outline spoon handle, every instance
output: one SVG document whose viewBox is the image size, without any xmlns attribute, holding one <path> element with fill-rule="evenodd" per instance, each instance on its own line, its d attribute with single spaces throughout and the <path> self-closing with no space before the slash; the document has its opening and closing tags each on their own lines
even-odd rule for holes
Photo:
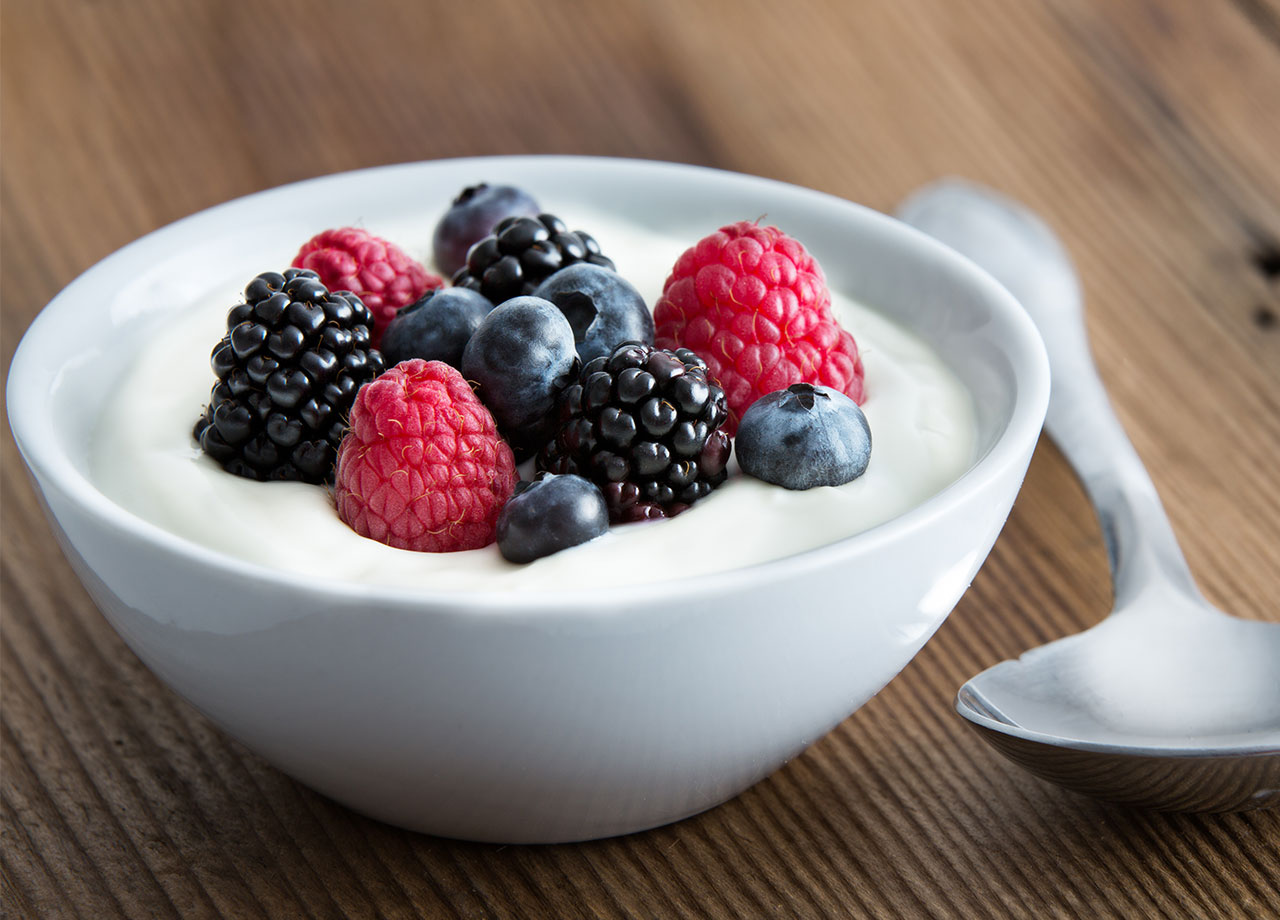
<svg viewBox="0 0 1280 920">
<path fill-rule="evenodd" d="M 956 249 L 993 275 L 1022 303 L 1040 331 L 1048 353 L 1052 383 L 1045 428 L 1075 470 L 1096 509 L 1106 543 L 1118 611 L 1147 586 L 1162 580 L 1194 598 L 1200 596 L 1149 475 L 1115 413 L 1093 361 L 1088 341 L 1079 282 L 1066 251 L 1052 231 L 1025 207 L 993 191 L 967 182 L 944 180 L 913 195 L 900 209 L 898 217 Z"/>
<path fill-rule="evenodd" d="M 1152 480 L 1113 409 L 1090 352 L 1078 287 L 1074 285 L 1075 310 L 1053 309 L 1056 305 L 1031 299 L 1023 301 L 1045 340 L 1050 362 L 1052 386 L 1045 428 L 1074 469 L 1097 511 L 1113 577 L 1116 611 L 1120 611 L 1147 586 L 1164 579 L 1189 596 L 1200 596 Z"/>
</svg>

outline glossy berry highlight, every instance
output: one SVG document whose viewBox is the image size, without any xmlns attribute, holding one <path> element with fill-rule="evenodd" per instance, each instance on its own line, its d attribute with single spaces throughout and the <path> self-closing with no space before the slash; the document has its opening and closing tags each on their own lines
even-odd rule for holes
<svg viewBox="0 0 1280 920">
<path fill-rule="evenodd" d="M 227 333 L 213 349 L 210 362 L 217 378 L 207 407 L 194 426 L 193 435 L 203 451 L 230 473 L 257 480 L 292 480 L 313 483 L 331 482 L 336 454 L 358 389 L 383 371 L 383 356 L 370 345 L 371 314 L 356 295 L 330 292 L 313 271 L 298 269 L 258 274 L 244 289 L 244 300 L 228 312 Z"/>
<path fill-rule="evenodd" d="M 726 479 L 732 441 L 722 429 L 727 413 L 724 394 L 698 356 L 686 350 L 667 351 L 636 343 L 623 343 L 611 353 L 584 364 L 578 380 L 560 394 L 556 434 L 539 455 L 539 468 L 555 473 L 575 473 L 594 482 L 603 491 L 613 523 L 672 517 L 709 494 Z"/>
<path fill-rule="evenodd" d="M 477 290 L 498 306 L 513 297 L 532 294 L 539 284 L 554 273 L 575 263 L 586 262 L 612 269 L 615 264 L 602 253 L 599 245 L 591 235 L 581 231 L 569 231 L 563 221 L 554 215 L 544 213 L 535 218 L 521 217 L 504 219 L 495 228 L 493 234 L 476 243 L 468 252 L 466 265 L 453 276 L 453 285 Z"/>
</svg>

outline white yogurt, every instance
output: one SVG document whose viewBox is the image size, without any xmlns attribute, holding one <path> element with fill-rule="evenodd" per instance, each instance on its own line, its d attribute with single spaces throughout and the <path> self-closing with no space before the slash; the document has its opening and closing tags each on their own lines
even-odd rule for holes
<svg viewBox="0 0 1280 920">
<path fill-rule="evenodd" d="M 860 345 L 866 373 L 866 412 L 874 448 L 866 474 L 849 484 L 794 492 L 743 476 L 733 464 L 729 481 L 686 512 L 670 520 L 615 527 L 597 540 L 520 567 L 503 561 L 496 547 L 446 554 L 419 553 L 392 548 L 357 535 L 338 518 L 328 489 L 296 483 L 260 483 L 229 474 L 202 454 L 191 438 L 192 425 L 207 403 L 213 381 L 209 353 L 225 331 L 225 317 L 248 278 L 232 278 L 150 339 L 110 400 L 93 443 L 92 469 L 95 482 L 107 496 L 138 516 L 188 540 L 226 554 L 310 577 L 445 590 L 550 590 L 638 583 L 661 571 L 666 579 L 706 574 L 782 558 L 859 533 L 911 509 L 956 479 L 974 459 L 975 414 L 968 391 L 922 341 L 876 313 L 835 293 L 834 314 Z M 567 222 L 588 229 L 652 306 L 675 259 L 690 243 L 599 215 L 576 213 Z M 430 226 L 368 224 L 367 230 L 398 242 L 413 256 L 429 252 Z"/>
</svg>

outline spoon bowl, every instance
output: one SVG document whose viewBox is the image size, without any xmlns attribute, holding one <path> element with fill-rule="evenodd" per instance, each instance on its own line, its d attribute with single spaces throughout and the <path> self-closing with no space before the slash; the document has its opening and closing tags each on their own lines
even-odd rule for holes
<svg viewBox="0 0 1280 920">
<path fill-rule="evenodd" d="M 1053 382 L 1045 427 L 1079 475 L 1099 514 L 1116 589 L 1113 613 L 1090 630 L 1045 645 L 983 671 L 960 688 L 956 709 L 1000 752 L 1038 776 L 1079 792 L 1126 804 L 1165 810 L 1213 812 L 1280 806 L 1280 624 L 1234 619 L 1207 603 L 1195 585 L 1151 481 L 1112 410 L 1089 351 L 1078 279 L 1061 243 L 1037 216 L 996 192 L 968 183 L 947 179 L 917 192 L 901 208 L 898 217 L 954 248 L 991 273 L 1024 305 L 1045 339 Z"/>
</svg>

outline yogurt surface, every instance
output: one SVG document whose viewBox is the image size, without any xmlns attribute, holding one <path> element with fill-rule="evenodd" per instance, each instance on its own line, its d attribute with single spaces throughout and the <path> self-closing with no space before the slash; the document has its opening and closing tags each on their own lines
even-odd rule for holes
<svg viewBox="0 0 1280 920">
<path fill-rule="evenodd" d="M 673 520 L 616 526 L 597 540 L 520 566 L 505 562 L 495 546 L 440 555 L 399 550 L 359 536 L 338 518 L 329 489 L 298 483 L 260 483 L 227 473 L 200 451 L 190 434 L 214 383 L 208 355 L 225 332 L 226 315 L 256 271 L 284 269 L 291 252 L 240 277 L 231 277 L 158 325 L 109 400 L 92 443 L 91 472 L 102 493 L 136 515 L 191 542 L 252 562 L 312 578 L 451 591 L 548 590 L 617 586 L 708 574 L 786 557 L 856 534 L 906 512 L 957 479 L 974 460 L 976 426 L 970 394 L 926 344 L 878 313 L 833 291 L 834 315 L 858 342 L 866 373 L 865 413 L 872 432 L 872 456 L 866 474 L 843 486 L 791 491 L 746 477 L 731 463 L 729 481 Z M 695 239 L 675 238 L 604 214 L 560 212 L 570 227 L 591 233 L 653 308 L 672 264 Z M 431 219 L 416 223 L 367 221 L 365 228 L 398 244 L 412 256 L 429 263 Z"/>
</svg>

